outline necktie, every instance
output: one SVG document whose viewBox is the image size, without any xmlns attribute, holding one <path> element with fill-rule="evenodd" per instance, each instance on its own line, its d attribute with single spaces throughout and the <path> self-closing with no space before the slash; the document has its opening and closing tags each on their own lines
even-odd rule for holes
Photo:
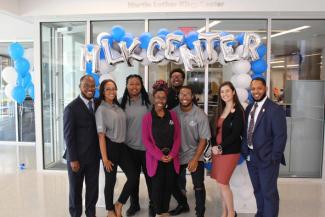
<svg viewBox="0 0 325 217">
<path fill-rule="evenodd" d="M 258 107 L 258 104 L 256 103 L 255 102 L 253 110 L 250 113 L 251 118 L 250 119 L 248 131 L 247 140 L 248 147 L 252 149 L 253 147 L 252 139 L 253 135 L 254 128 L 255 122 L 254 120 L 256 108 Z"/>
<path fill-rule="evenodd" d="M 88 103 L 88 108 L 91 113 L 94 113 L 93 106 L 92 107 L 92 103 L 91 99 Z"/>
</svg>

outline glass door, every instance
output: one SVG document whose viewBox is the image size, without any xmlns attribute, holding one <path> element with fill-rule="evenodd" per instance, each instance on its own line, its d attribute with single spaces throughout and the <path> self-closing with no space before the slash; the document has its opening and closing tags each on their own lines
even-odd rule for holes
<svg viewBox="0 0 325 217">
<path fill-rule="evenodd" d="M 43 133 L 44 167 L 47 169 L 66 169 L 65 162 L 62 157 L 65 149 L 65 145 L 63 137 L 63 115 L 64 107 L 76 97 L 79 93 L 79 78 L 84 74 L 80 69 L 80 58 L 82 45 L 85 44 L 86 26 L 86 22 L 61 22 L 59 23 L 42 23 L 41 28 L 42 46 L 41 50 L 42 54 L 42 97 L 43 119 Z"/>
</svg>

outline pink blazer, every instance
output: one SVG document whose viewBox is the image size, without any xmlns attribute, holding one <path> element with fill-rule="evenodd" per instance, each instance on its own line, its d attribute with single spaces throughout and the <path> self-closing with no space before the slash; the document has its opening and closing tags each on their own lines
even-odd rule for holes
<svg viewBox="0 0 325 217">
<path fill-rule="evenodd" d="M 155 141 L 152 134 L 152 117 L 151 112 L 149 112 L 143 117 L 142 124 L 142 140 L 146 148 L 146 162 L 147 172 L 149 177 L 153 177 L 156 173 L 158 162 L 162 157 L 163 155 L 162 151 L 156 146 Z M 177 174 L 179 174 L 180 167 L 179 152 L 180 147 L 181 143 L 181 136 L 180 125 L 176 114 L 174 111 L 170 111 L 171 117 L 174 123 L 174 142 L 170 154 L 173 158 L 174 168 Z"/>
</svg>

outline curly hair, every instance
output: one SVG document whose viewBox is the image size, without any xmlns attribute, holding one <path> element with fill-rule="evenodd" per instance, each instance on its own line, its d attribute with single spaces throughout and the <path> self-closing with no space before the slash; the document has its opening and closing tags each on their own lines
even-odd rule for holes
<svg viewBox="0 0 325 217">
<path fill-rule="evenodd" d="M 166 81 L 162 80 L 158 80 L 153 84 L 152 89 L 153 87 L 153 95 L 154 95 L 159 91 L 163 91 L 167 94 L 165 95 L 168 95 L 168 85 Z"/>
</svg>

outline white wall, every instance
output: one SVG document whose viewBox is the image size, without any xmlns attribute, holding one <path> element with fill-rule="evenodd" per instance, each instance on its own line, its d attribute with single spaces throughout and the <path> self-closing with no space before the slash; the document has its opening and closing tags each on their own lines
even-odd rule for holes
<svg viewBox="0 0 325 217">
<path fill-rule="evenodd" d="M 0 12 L 3 11 L 5 11 L 18 14 L 19 12 L 20 14 L 19 7 L 19 0 L 0 0 Z"/>
<path fill-rule="evenodd" d="M 20 42 L 25 41 L 33 41 L 34 27 L 33 23 L 28 22 L 18 18 L 16 16 L 3 13 L 0 12 L 0 42 L 16 41 Z"/>
<path fill-rule="evenodd" d="M 19 0 L 20 6 L 20 15 L 25 16 L 40 16 L 63 15 L 70 15 L 73 13 L 74 15 L 95 14 L 110 14 L 156 12 L 216 12 L 239 11 L 243 12 L 258 11 L 280 12 L 309 11 L 325 11 L 325 1 L 321 0 L 310 0 L 306 1 L 290 0 L 244 0 L 204 0 L 200 1 L 196 0 L 124 0 L 115 1 L 111 0 L 58 0 Z"/>
</svg>

